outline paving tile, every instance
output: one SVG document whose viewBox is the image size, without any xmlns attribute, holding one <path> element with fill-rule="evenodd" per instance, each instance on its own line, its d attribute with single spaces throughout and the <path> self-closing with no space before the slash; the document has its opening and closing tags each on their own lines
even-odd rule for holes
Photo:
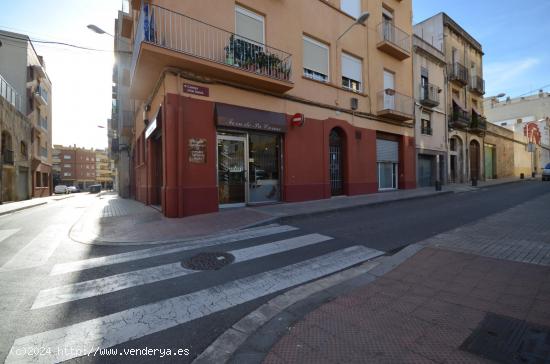
<svg viewBox="0 0 550 364">
<path fill-rule="evenodd" d="M 285 361 L 276 354 L 274 350 L 270 352 L 269 352 L 267 356 L 264 359 L 262 363 L 265 364 L 286 364 L 287 362 Z"/>
</svg>

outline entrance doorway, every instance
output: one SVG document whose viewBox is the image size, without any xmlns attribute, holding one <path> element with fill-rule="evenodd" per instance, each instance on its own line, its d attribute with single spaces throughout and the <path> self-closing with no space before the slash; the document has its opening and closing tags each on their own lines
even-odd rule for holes
<svg viewBox="0 0 550 364">
<path fill-rule="evenodd" d="M 218 189 L 219 203 L 221 207 L 244 206 L 247 200 L 247 171 L 245 167 L 248 165 L 248 139 L 244 136 L 218 135 L 217 140 L 217 155 L 218 177 Z"/>
<path fill-rule="evenodd" d="M 433 186 L 436 178 L 436 156 L 420 154 L 418 157 L 418 179 L 420 187 L 426 187 Z"/>
<path fill-rule="evenodd" d="M 153 205 L 158 206 L 159 210 L 162 203 L 162 187 L 164 186 L 163 165 L 162 140 L 162 134 L 159 130 L 152 135 L 151 138 L 152 157 L 150 163 L 152 163 L 151 170 L 152 174 L 151 178 L 152 188 L 152 192 L 150 204 Z"/>
<path fill-rule="evenodd" d="M 471 179 L 479 180 L 480 170 L 480 145 L 476 140 L 472 140 L 470 143 L 470 173 Z"/>
<path fill-rule="evenodd" d="M 342 158 L 343 142 L 341 134 L 338 129 L 333 129 L 330 134 L 329 139 L 329 168 L 330 178 L 331 194 L 334 196 L 343 194 L 343 173 Z"/>
<path fill-rule="evenodd" d="M 496 177 L 496 170 L 495 159 L 496 161 L 495 154 L 496 156 L 495 150 L 495 146 L 493 145 L 485 144 L 485 178 L 488 179 L 495 179 Z"/>
</svg>

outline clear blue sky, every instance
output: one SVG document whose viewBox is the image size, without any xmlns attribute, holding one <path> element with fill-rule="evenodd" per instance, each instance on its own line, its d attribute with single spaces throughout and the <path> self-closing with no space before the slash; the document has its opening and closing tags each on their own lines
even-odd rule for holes
<svg viewBox="0 0 550 364">
<path fill-rule="evenodd" d="M 546 85 L 545 90 L 550 91 L 550 59 L 550 0 L 413 0 L 413 12 L 414 24 L 442 11 L 445 12 L 481 43 L 485 54 L 484 59 L 484 77 L 486 81 L 486 96 L 491 96 L 503 92 L 515 97 Z"/>
</svg>

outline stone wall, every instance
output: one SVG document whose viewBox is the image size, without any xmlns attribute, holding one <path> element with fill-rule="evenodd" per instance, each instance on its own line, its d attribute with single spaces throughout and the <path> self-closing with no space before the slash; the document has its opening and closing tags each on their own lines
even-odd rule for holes
<svg viewBox="0 0 550 364">
<path fill-rule="evenodd" d="M 484 140 L 486 144 L 491 144 L 495 146 L 496 162 L 496 170 L 497 178 L 504 178 L 514 176 L 514 155 L 515 151 L 514 132 L 505 128 L 495 125 L 491 123 L 487 123 L 487 132 Z"/>
<path fill-rule="evenodd" d="M 16 201 L 31 198 L 32 176 L 30 158 L 32 145 L 31 140 L 31 131 L 32 127 L 27 117 L 18 111 L 2 97 L 0 97 L 0 133 L 8 133 L 11 138 L 11 145 L 4 146 L 4 149 L 13 151 L 13 166 L 9 163 L 3 163 L 3 159 L 0 161 L 2 165 L 1 183 L 2 201 Z M 26 155 L 23 154 L 22 141 L 26 147 Z M 0 139 L 0 148 L 2 142 Z"/>
</svg>

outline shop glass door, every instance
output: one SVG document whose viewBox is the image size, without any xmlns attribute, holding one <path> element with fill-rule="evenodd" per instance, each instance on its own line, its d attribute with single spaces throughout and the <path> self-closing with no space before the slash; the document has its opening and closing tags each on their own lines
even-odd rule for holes
<svg viewBox="0 0 550 364">
<path fill-rule="evenodd" d="M 280 200 L 280 136 L 272 134 L 249 133 L 249 204 L 275 202 Z"/>
<path fill-rule="evenodd" d="M 243 136 L 218 135 L 217 142 L 218 185 L 219 203 L 222 207 L 244 205 L 247 200 L 247 171 L 246 166 L 248 165 L 247 148 L 247 138 Z"/>
</svg>

